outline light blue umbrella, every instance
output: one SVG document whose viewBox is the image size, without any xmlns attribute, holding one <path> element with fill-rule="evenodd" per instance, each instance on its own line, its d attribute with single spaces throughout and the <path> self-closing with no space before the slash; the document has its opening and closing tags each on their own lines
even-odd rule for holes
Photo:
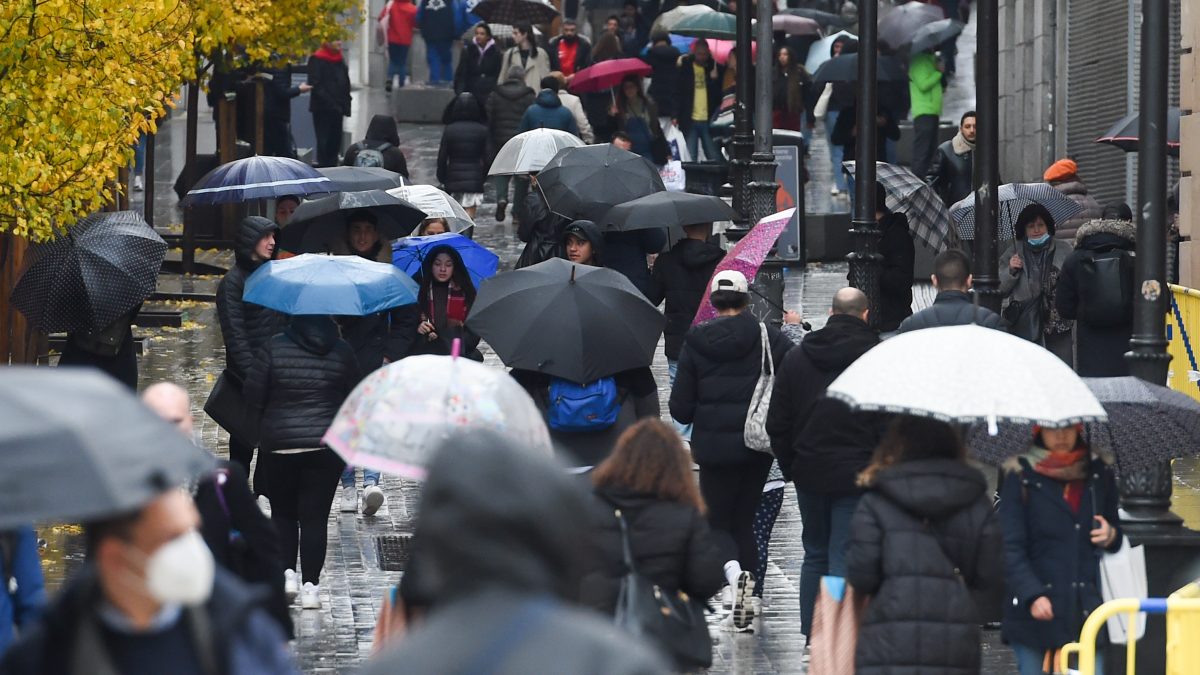
<svg viewBox="0 0 1200 675">
<path fill-rule="evenodd" d="M 843 30 L 816 41 L 810 46 L 805 65 L 806 70 L 810 73 L 815 73 L 820 66 L 831 58 L 830 50 L 834 41 L 841 37 L 851 40 L 857 41 L 858 37 L 853 34 Z"/>
<path fill-rule="evenodd" d="M 332 315 L 365 316 L 398 306 L 415 303 L 419 287 L 410 277 L 392 265 L 367 260 L 358 256 L 329 256 L 314 254 L 304 254 L 284 260 L 274 260 L 263 265 L 250 276 L 245 285 L 244 300 L 291 315 Z"/>
<path fill-rule="evenodd" d="M 393 245 L 393 264 L 414 278 L 421 273 L 424 261 L 435 248 L 445 247 L 454 249 L 462 260 L 474 285 L 478 288 L 484 279 L 494 276 L 497 272 L 499 260 L 497 255 L 471 239 L 457 233 L 444 233 L 435 235 L 402 238 Z"/>
</svg>

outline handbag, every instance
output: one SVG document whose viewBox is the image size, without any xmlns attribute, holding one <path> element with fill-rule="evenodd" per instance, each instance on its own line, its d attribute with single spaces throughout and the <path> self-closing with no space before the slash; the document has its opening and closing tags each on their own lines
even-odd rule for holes
<svg viewBox="0 0 1200 675">
<path fill-rule="evenodd" d="M 1131 546 L 1127 537 L 1122 536 L 1121 546 L 1118 551 L 1104 554 L 1100 561 L 1101 596 L 1104 601 L 1127 598 L 1144 599 L 1148 597 L 1148 590 L 1144 546 Z M 1115 644 L 1127 644 L 1129 637 L 1129 614 L 1121 613 L 1108 619 L 1107 624 L 1109 639 Z M 1146 626 L 1146 613 L 1137 613 L 1135 640 L 1143 639 Z"/>
<path fill-rule="evenodd" d="M 760 323 L 761 348 L 763 361 L 759 378 L 751 398 L 744 427 L 744 442 L 747 448 L 768 454 L 772 454 L 770 438 L 766 430 L 766 422 L 771 400 L 775 378 L 775 372 L 766 324 Z"/>
<path fill-rule="evenodd" d="M 681 192 L 686 190 L 686 174 L 681 161 L 675 159 L 671 159 L 657 169 L 667 191 Z"/>
<path fill-rule="evenodd" d="M 1043 333 L 1043 308 L 1041 295 L 1024 301 L 1011 300 L 1002 313 L 1002 317 L 1008 325 L 1009 333 L 1035 343 L 1040 343 Z"/>
<path fill-rule="evenodd" d="M 681 591 L 672 592 L 661 588 L 637 573 L 631 548 L 627 524 L 621 511 L 613 511 L 619 523 L 626 571 L 621 581 L 615 612 L 615 623 L 630 634 L 658 645 L 684 671 L 710 667 L 712 663 L 712 646 L 702 604 Z"/>
<path fill-rule="evenodd" d="M 821 580 L 820 588 L 815 606 L 812 632 L 809 640 L 811 658 L 808 673 L 812 675 L 855 675 L 855 654 L 859 632 L 866 607 L 867 596 L 858 595 L 843 577 L 825 576 Z"/>
<path fill-rule="evenodd" d="M 258 446 L 259 437 L 259 415 L 247 404 L 242 388 L 242 382 L 226 368 L 219 376 L 205 403 L 204 411 L 233 438 L 252 447 Z"/>
</svg>

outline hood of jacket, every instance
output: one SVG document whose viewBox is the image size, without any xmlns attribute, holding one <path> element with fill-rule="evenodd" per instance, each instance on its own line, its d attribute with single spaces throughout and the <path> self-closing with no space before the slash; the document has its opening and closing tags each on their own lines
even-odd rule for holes
<svg viewBox="0 0 1200 675">
<path fill-rule="evenodd" d="M 685 344 L 712 361 L 723 362 L 741 360 L 756 345 L 760 343 L 761 337 L 758 321 L 747 310 L 735 316 L 718 317 L 695 326 L 685 335 Z"/>
<path fill-rule="evenodd" d="M 524 79 L 509 80 L 499 85 L 494 89 L 492 94 L 511 101 L 515 101 L 533 92 L 532 88 L 525 84 Z"/>
<path fill-rule="evenodd" d="M 337 324 L 329 316 L 307 315 L 299 315 L 293 317 L 285 333 L 295 342 L 308 352 L 319 355 L 329 354 L 339 339 Z"/>
<path fill-rule="evenodd" d="M 813 363 L 822 370 L 827 372 L 843 370 L 870 349 L 879 343 L 879 337 L 867 324 L 856 316 L 838 314 L 830 316 L 825 327 L 806 336 L 801 343 L 800 347 Z"/>
<path fill-rule="evenodd" d="M 384 141 L 394 146 L 398 146 L 399 142 L 398 133 L 398 128 L 395 119 L 390 115 L 380 115 L 373 116 L 369 124 L 365 137 L 367 139 Z"/>
<path fill-rule="evenodd" d="M 445 124 L 462 121 L 478 122 L 482 121 L 483 113 L 475 96 L 469 92 L 464 92 L 457 95 L 448 108 L 445 118 Z"/>
<path fill-rule="evenodd" d="M 1052 186 L 1065 195 L 1085 195 L 1089 194 L 1088 188 L 1084 182 L 1077 177 L 1073 177 L 1068 180 L 1049 182 Z"/>
<path fill-rule="evenodd" d="M 894 503 L 917 517 L 940 520 L 979 500 L 986 490 L 986 481 L 979 471 L 960 461 L 948 459 L 926 459 L 899 463 L 882 470 L 875 477 L 873 487 Z"/>
<path fill-rule="evenodd" d="M 451 438 L 434 455 L 424 487 L 414 538 L 414 555 L 408 564 L 414 573 L 415 594 L 436 605 L 489 588 L 501 588 L 526 593 L 554 593 L 566 597 L 576 585 L 581 563 L 579 532 L 586 530 L 588 519 L 587 496 L 581 485 L 575 482 L 551 458 L 538 455 L 493 433 L 485 432 Z"/>
<path fill-rule="evenodd" d="M 563 230 L 563 237 L 564 243 L 566 235 L 573 234 L 584 237 L 592 246 L 593 254 L 598 257 L 602 253 L 605 243 L 604 236 L 599 226 L 594 221 L 581 219 L 570 222 Z"/>
<path fill-rule="evenodd" d="M 537 95 L 535 102 L 538 106 L 546 108 L 557 108 L 562 105 L 558 93 L 550 89 L 543 89 Z"/>
<path fill-rule="evenodd" d="M 270 231 L 278 232 L 280 228 L 276 223 L 269 219 L 259 216 L 248 216 L 242 220 L 239 229 L 234 245 L 235 259 L 237 265 L 247 271 L 255 269 L 263 262 L 253 260 L 254 251 L 260 239 Z"/>
<path fill-rule="evenodd" d="M 652 66 L 656 64 L 671 65 L 677 64 L 679 59 L 682 55 L 680 51 L 672 45 L 668 44 L 660 44 L 650 47 L 647 51 L 646 56 L 643 60 L 650 62 Z"/>
<path fill-rule="evenodd" d="M 1075 248 L 1094 248 L 1096 243 L 1106 247 L 1116 245 L 1120 245 L 1127 242 L 1132 247 L 1136 242 L 1136 227 L 1133 222 L 1122 220 L 1108 220 L 1097 219 L 1088 222 L 1079 227 L 1075 236 Z M 1093 241 L 1084 242 L 1089 238 L 1093 238 Z"/>
<path fill-rule="evenodd" d="M 685 238 L 676 244 L 672 250 L 677 254 L 680 264 L 684 267 L 690 269 L 704 268 L 723 259 L 725 255 L 725 250 L 718 246 L 705 241 Z"/>
</svg>

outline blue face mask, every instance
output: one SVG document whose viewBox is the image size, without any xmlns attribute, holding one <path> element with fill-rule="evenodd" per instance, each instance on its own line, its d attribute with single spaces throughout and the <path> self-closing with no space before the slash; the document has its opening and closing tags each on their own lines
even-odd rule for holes
<svg viewBox="0 0 1200 675">
<path fill-rule="evenodd" d="M 1038 237 L 1028 238 L 1027 240 L 1030 245 L 1035 248 L 1039 248 L 1045 245 L 1050 239 L 1049 232 Z"/>
</svg>

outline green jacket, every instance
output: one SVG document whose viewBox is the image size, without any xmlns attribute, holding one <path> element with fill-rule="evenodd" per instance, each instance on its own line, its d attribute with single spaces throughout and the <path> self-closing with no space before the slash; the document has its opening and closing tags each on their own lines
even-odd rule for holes
<svg viewBox="0 0 1200 675">
<path fill-rule="evenodd" d="M 915 118 L 924 115 L 931 115 L 940 116 L 943 108 L 943 89 L 942 80 L 943 74 L 937 68 L 937 57 L 931 53 L 925 52 L 913 56 L 910 61 L 909 72 L 911 108 L 911 117 Z"/>
</svg>

